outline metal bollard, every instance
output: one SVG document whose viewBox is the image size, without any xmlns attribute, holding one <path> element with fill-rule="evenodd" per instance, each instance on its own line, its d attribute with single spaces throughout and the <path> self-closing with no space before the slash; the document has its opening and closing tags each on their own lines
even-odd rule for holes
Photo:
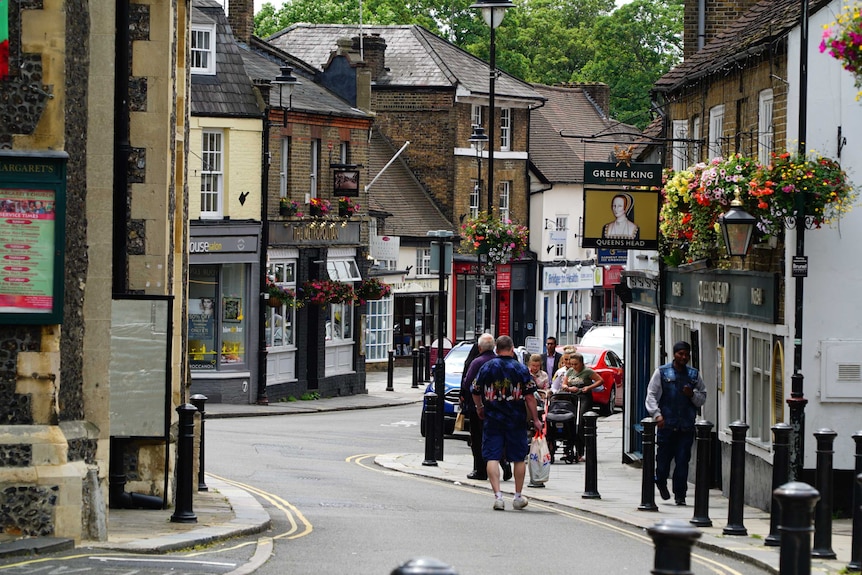
<svg viewBox="0 0 862 575">
<path fill-rule="evenodd" d="M 430 347 L 426 348 L 426 352 L 425 373 L 424 380 L 429 382 L 432 380 L 431 373 L 431 366 Z"/>
<path fill-rule="evenodd" d="M 418 348 L 413 348 L 412 353 L 412 383 L 411 388 L 419 388 L 419 352 Z"/>
<path fill-rule="evenodd" d="M 428 354 L 428 349 L 424 345 L 419 347 L 418 366 L 418 377 L 419 381 L 424 383 L 429 381 L 425 374 L 425 369 L 429 359 Z"/>
<path fill-rule="evenodd" d="M 193 489 L 193 459 L 194 437 L 194 412 L 198 410 L 192 404 L 184 404 L 175 408 L 179 415 L 177 447 L 177 478 L 175 511 L 169 521 L 180 523 L 196 523 L 197 519 L 193 511 L 192 499 Z"/>
<path fill-rule="evenodd" d="M 712 522 L 709 516 L 709 491 L 710 487 L 709 466 L 709 461 L 711 445 L 711 438 L 710 433 L 713 426 L 711 422 L 705 420 L 695 423 L 696 439 L 696 457 L 695 500 L 693 518 L 689 521 L 694 525 L 704 527 L 712 527 Z"/>
<path fill-rule="evenodd" d="M 771 427 L 773 434 L 773 471 L 772 486 L 773 492 L 789 480 L 789 460 L 790 438 L 792 427 L 786 423 L 779 423 Z M 763 542 L 767 546 L 779 546 L 781 537 L 779 529 L 780 521 L 780 508 L 773 494 L 770 512 L 770 532 Z"/>
<path fill-rule="evenodd" d="M 826 428 L 817 430 L 814 434 L 817 444 L 815 487 L 819 492 L 821 497 L 815 508 L 815 529 L 812 556 L 827 559 L 836 559 L 836 553 L 831 549 L 832 539 L 832 518 L 833 496 L 832 484 L 833 476 L 833 458 L 834 454 L 833 445 L 837 432 Z"/>
<path fill-rule="evenodd" d="M 781 524 L 779 528 L 781 532 L 779 567 L 779 575 L 811 575 L 811 539 L 813 510 L 820 496 L 816 489 L 807 484 L 799 482 L 789 482 L 774 491 L 774 496 L 781 508 Z"/>
<path fill-rule="evenodd" d="M 386 391 L 394 391 L 394 359 L 395 351 L 390 349 L 388 352 L 387 379 L 387 384 Z"/>
<path fill-rule="evenodd" d="M 421 557 L 409 560 L 392 571 L 390 575 L 458 575 L 454 568 L 436 559 L 428 557 Z"/>
<path fill-rule="evenodd" d="M 856 445 L 855 460 L 855 466 L 856 482 L 854 486 L 852 501 L 852 518 L 851 560 L 847 567 L 847 571 L 862 571 L 862 431 L 857 431 L 852 437 Z"/>
<path fill-rule="evenodd" d="M 744 494 L 745 490 L 745 437 L 749 426 L 740 420 L 730 424 L 732 436 L 729 495 L 728 502 L 728 517 L 727 524 L 723 530 L 724 535 L 747 535 L 747 530 L 743 523 Z"/>
<path fill-rule="evenodd" d="M 656 424 L 653 418 L 648 417 L 641 420 L 642 428 L 642 443 L 643 457 L 642 480 L 642 491 L 641 502 L 637 509 L 641 511 L 658 511 L 658 507 L 655 502 L 655 436 Z"/>
<path fill-rule="evenodd" d="M 647 530 L 654 543 L 655 550 L 654 569 L 650 572 L 655 575 L 691 575 L 691 549 L 695 540 L 701 536 L 701 531 L 680 520 L 666 520 L 658 523 Z"/>
<path fill-rule="evenodd" d="M 582 498 L 589 499 L 601 499 L 601 496 L 597 489 L 597 424 L 598 414 L 592 411 L 589 411 L 583 414 L 584 422 L 584 433 L 586 462 L 585 479 L 585 489 Z"/>
<path fill-rule="evenodd" d="M 432 391 L 424 394 L 425 406 L 425 458 L 421 465 L 426 466 L 437 466 L 437 461 L 435 457 L 436 449 L 437 423 L 437 394 Z"/>
<path fill-rule="evenodd" d="M 208 491 L 208 487 L 205 482 L 205 418 L 206 420 L 205 404 L 208 398 L 204 395 L 200 394 L 195 394 L 190 397 L 191 402 L 200 414 L 201 419 L 200 430 L 199 468 L 198 473 L 198 491 Z"/>
</svg>

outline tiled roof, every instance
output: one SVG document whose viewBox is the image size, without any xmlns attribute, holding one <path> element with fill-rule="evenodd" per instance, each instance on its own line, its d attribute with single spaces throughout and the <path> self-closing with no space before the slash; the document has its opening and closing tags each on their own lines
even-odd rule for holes
<svg viewBox="0 0 862 575">
<path fill-rule="evenodd" d="M 761 0 L 737 20 L 733 22 L 702 49 L 668 72 L 655 83 L 654 89 L 661 92 L 673 91 L 706 76 L 726 68 L 743 58 L 777 48 L 782 52 L 786 50 L 786 46 L 780 46 L 778 40 L 787 35 L 792 28 L 798 25 L 801 8 L 799 0 Z M 813 13 L 827 4 L 829 0 L 809 0 L 809 12 Z"/>
<path fill-rule="evenodd" d="M 385 64 L 387 70 L 374 83 L 378 86 L 437 87 L 453 88 L 459 87 L 472 93 L 487 95 L 489 87 L 489 72 L 487 63 L 417 25 L 398 25 L 394 26 L 362 26 L 362 32 L 366 35 L 378 35 L 386 41 Z M 324 65 L 328 62 L 339 38 L 351 38 L 359 35 L 360 28 L 356 25 L 300 24 L 290 26 L 268 38 L 268 42 L 322 70 Z M 496 95 L 500 97 L 531 100 L 540 99 L 529 84 L 502 72 L 495 85 Z"/>
<path fill-rule="evenodd" d="M 458 235 L 458 229 L 444 216 L 404 162 L 403 156 L 399 156 L 380 177 L 369 190 L 369 209 L 376 211 L 391 214 L 385 221 L 385 233 L 388 235 L 426 239 L 426 232 L 430 230 L 449 229 Z M 375 129 L 369 147 L 369 154 L 366 185 L 377 175 L 399 150 Z"/>
<path fill-rule="evenodd" d="M 633 136 L 624 134 L 639 133 L 635 127 L 612 120 L 604 116 L 582 88 L 572 87 L 554 87 L 535 84 L 533 89 L 547 100 L 545 105 L 536 109 L 531 113 L 530 136 L 530 158 L 533 168 L 538 171 L 545 181 L 552 183 L 583 183 L 583 161 L 607 161 L 615 145 L 621 145 L 621 141 L 634 141 Z M 607 142 L 583 141 L 596 136 L 605 136 L 619 134 L 609 137 Z"/>
<path fill-rule="evenodd" d="M 332 115 L 344 117 L 357 117 L 368 118 L 369 114 L 355 108 L 335 94 L 313 81 L 313 73 L 308 65 L 268 47 L 264 42 L 253 38 L 250 46 L 240 43 L 240 52 L 250 79 L 267 79 L 272 80 L 279 75 L 281 66 L 286 64 L 294 67 L 293 74 L 299 80 L 299 84 L 295 85 L 289 98 L 286 92 L 280 95 L 278 85 L 271 85 L 269 106 L 274 107 L 289 107 L 295 111 L 306 112 L 310 114 Z"/>
<path fill-rule="evenodd" d="M 246 72 L 236 43 L 220 3 L 214 0 L 193 0 L 192 24 L 216 24 L 216 75 L 191 74 L 191 114 L 195 116 L 226 117 L 261 117 L 262 113 L 258 106 L 258 102 L 252 84 Z"/>
</svg>

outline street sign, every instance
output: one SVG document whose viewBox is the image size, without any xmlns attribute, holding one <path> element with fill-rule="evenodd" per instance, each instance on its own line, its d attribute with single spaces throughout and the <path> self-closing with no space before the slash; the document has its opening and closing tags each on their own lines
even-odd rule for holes
<svg viewBox="0 0 862 575">
<path fill-rule="evenodd" d="M 792 277 L 797 277 L 806 278 L 808 274 L 808 256 L 793 256 L 792 261 Z"/>
<path fill-rule="evenodd" d="M 524 346 L 527 351 L 532 354 L 542 354 L 542 349 L 541 340 L 535 336 L 526 336 Z"/>
</svg>

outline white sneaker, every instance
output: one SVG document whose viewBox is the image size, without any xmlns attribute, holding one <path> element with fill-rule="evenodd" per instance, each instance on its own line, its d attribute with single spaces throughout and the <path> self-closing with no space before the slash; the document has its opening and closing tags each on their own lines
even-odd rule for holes
<svg viewBox="0 0 862 575">
<path fill-rule="evenodd" d="M 524 509 L 528 505 L 528 501 L 526 497 L 521 496 L 513 499 L 513 505 L 512 503 L 514 509 L 519 510 Z"/>
<path fill-rule="evenodd" d="M 505 510 L 505 504 L 503 499 L 501 498 L 495 498 L 494 504 L 493 505 L 493 509 L 496 510 Z"/>
</svg>

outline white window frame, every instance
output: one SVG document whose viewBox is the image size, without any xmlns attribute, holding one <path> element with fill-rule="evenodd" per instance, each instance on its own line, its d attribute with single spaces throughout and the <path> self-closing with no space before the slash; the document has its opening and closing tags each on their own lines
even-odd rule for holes
<svg viewBox="0 0 862 575">
<path fill-rule="evenodd" d="M 500 151 L 509 151 L 511 148 L 512 112 L 512 108 L 501 108 L 500 115 Z"/>
<path fill-rule="evenodd" d="M 201 142 L 201 172 L 200 195 L 200 219 L 215 218 L 222 218 L 224 175 L 223 171 L 224 161 L 224 145 L 225 139 L 224 130 L 216 129 L 207 129 L 202 131 Z"/>
<path fill-rule="evenodd" d="M 296 307 L 283 304 L 278 308 L 269 307 L 266 316 L 266 345 L 268 349 L 277 350 L 285 350 L 296 349 Z M 290 289 L 295 291 L 297 289 L 296 278 L 297 260 L 282 260 L 274 259 L 267 265 L 267 276 L 283 289 Z"/>
<path fill-rule="evenodd" d="M 216 72 L 216 29 L 215 24 L 209 25 L 193 24 L 190 38 L 191 46 L 191 52 L 189 55 L 189 68 L 192 74 L 205 74 L 209 76 L 214 76 Z"/>
<path fill-rule="evenodd" d="M 672 167 L 674 171 L 680 171 L 684 170 L 689 166 L 688 149 L 688 120 L 672 120 L 673 137 L 672 148 Z"/>
<path fill-rule="evenodd" d="M 726 350 L 727 356 L 727 388 L 726 392 L 727 418 L 724 427 L 729 429 L 729 424 L 742 419 L 743 415 L 743 377 L 744 373 L 743 366 L 743 353 L 742 346 L 743 340 L 741 331 L 737 329 L 728 329 Z"/>
<path fill-rule="evenodd" d="M 774 148 L 774 98 L 772 89 L 767 89 L 760 92 L 759 96 L 758 115 L 758 161 L 764 165 L 769 165 L 771 161 L 771 154 Z"/>
<path fill-rule="evenodd" d="M 366 311 L 366 327 L 365 348 L 366 361 L 381 361 L 388 360 L 388 350 L 392 349 L 393 325 L 393 298 L 391 294 L 382 299 L 374 301 L 368 301 Z"/>
<path fill-rule="evenodd" d="M 288 188 L 289 176 L 289 163 L 290 141 L 289 137 L 281 138 L 281 145 L 279 169 L 279 175 L 280 179 L 279 184 L 279 196 L 282 198 L 287 197 L 289 192 Z"/>
<path fill-rule="evenodd" d="M 471 125 L 476 126 L 483 126 L 483 106 L 479 104 L 471 104 Z"/>
<path fill-rule="evenodd" d="M 479 205 L 480 199 L 480 195 L 478 179 L 471 179 L 472 187 L 469 197 L 469 212 L 471 218 L 476 218 L 478 215 L 480 207 Z"/>
<path fill-rule="evenodd" d="M 310 185 L 309 192 L 311 198 L 318 198 L 318 188 L 320 164 L 320 159 L 321 141 L 318 139 L 312 139 L 310 145 L 310 172 L 309 176 L 310 180 Z"/>
<path fill-rule="evenodd" d="M 431 256 L 431 247 L 426 248 L 417 248 L 416 253 L 415 276 L 428 276 L 432 275 L 430 270 Z"/>
<path fill-rule="evenodd" d="M 568 215 L 557 215 L 555 218 L 555 231 L 568 231 Z M 566 243 L 554 243 L 554 250 L 555 258 L 564 258 L 565 256 Z"/>
<path fill-rule="evenodd" d="M 698 163 L 701 157 L 701 150 L 702 150 L 700 141 L 702 132 L 702 120 L 700 116 L 695 116 L 692 120 L 692 124 L 691 139 L 692 139 L 689 158 L 689 164 L 692 165 Z"/>
<path fill-rule="evenodd" d="M 709 153 L 710 159 L 723 156 L 722 141 L 725 109 L 724 105 L 719 105 L 710 109 L 709 145 Z"/>
<path fill-rule="evenodd" d="M 511 186 L 511 181 L 502 181 L 499 186 L 500 190 L 499 199 L 499 213 L 500 219 L 503 223 L 510 221 L 510 208 Z"/>
<path fill-rule="evenodd" d="M 353 341 L 353 305 L 351 301 L 346 303 L 334 303 L 328 304 L 329 312 L 329 316 L 325 333 L 325 338 L 326 342 L 344 343 Z"/>
<path fill-rule="evenodd" d="M 752 422 L 747 438 L 752 441 L 766 445 L 771 444 L 773 418 L 772 409 L 773 402 L 772 393 L 772 342 L 769 334 L 756 332 L 750 332 L 748 351 L 748 367 L 749 395 L 747 421 Z"/>
</svg>

